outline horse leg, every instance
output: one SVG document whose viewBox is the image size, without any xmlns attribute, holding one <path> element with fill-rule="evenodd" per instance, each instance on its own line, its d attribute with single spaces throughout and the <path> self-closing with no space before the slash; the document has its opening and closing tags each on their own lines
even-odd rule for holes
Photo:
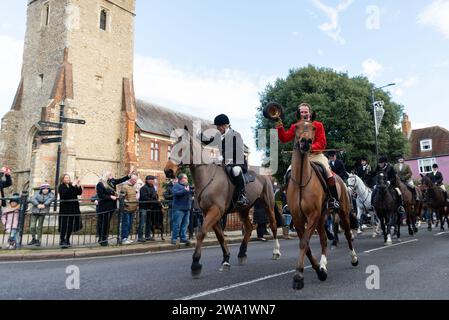
<svg viewBox="0 0 449 320">
<path fill-rule="evenodd" d="M 205 237 L 210 230 L 218 223 L 221 217 L 221 211 L 217 206 L 213 206 L 213 207 L 209 209 L 206 215 L 201 229 L 197 236 L 197 241 L 194 254 L 192 258 L 193 260 L 191 267 L 191 272 L 193 277 L 196 277 L 200 275 L 202 270 L 202 266 L 200 262 L 203 242 Z"/>
<path fill-rule="evenodd" d="M 379 220 L 380 220 L 381 227 L 384 238 L 384 242 L 386 245 L 387 241 L 387 226 L 385 224 L 385 220 L 383 216 L 381 215 Z"/>
<path fill-rule="evenodd" d="M 244 229 L 244 237 L 241 244 L 238 256 L 239 264 L 241 266 L 246 265 L 247 261 L 247 250 L 248 244 L 252 234 L 253 228 L 253 226 L 250 219 L 248 210 L 245 212 L 241 212 L 239 213 Z"/>
<path fill-rule="evenodd" d="M 231 266 L 229 262 L 230 260 L 230 252 L 227 244 L 225 240 L 223 230 L 220 224 L 220 222 L 218 222 L 214 227 L 213 225 L 213 229 L 222 249 L 223 253 L 223 261 L 220 270 L 219 269 L 220 272 L 229 271 Z"/>
<path fill-rule="evenodd" d="M 296 231 L 300 240 L 300 251 L 298 259 L 296 272 L 294 276 L 293 283 L 293 290 L 302 290 L 304 287 L 304 264 L 305 254 L 308 253 L 313 258 L 310 248 L 306 248 L 306 242 L 310 241 L 309 237 L 307 241 L 305 238 L 305 218 L 301 213 L 298 220 L 294 219 L 294 223 Z M 315 267 L 317 264 L 315 260 Z"/>
<path fill-rule="evenodd" d="M 316 272 L 319 280 L 323 282 L 326 281 L 328 276 L 327 271 L 327 236 L 325 230 L 325 225 L 324 223 L 325 215 L 322 215 L 318 224 L 317 230 L 319 235 L 321 247 L 321 260 L 319 265 L 317 265 L 316 261 L 312 254 L 310 247 L 307 251 L 307 255 L 311 263 L 313 268 Z"/>
<path fill-rule="evenodd" d="M 443 232 L 445 231 L 444 225 L 445 223 L 444 206 L 442 209 L 441 207 L 438 211 L 439 218 L 440 222 L 440 231 Z"/>
<path fill-rule="evenodd" d="M 336 248 L 338 246 L 339 240 L 339 223 L 336 214 L 332 213 L 332 226 L 334 235 L 334 239 L 332 243 L 332 246 Z"/>
<path fill-rule="evenodd" d="M 293 289 L 300 290 L 304 288 L 304 260 L 307 253 L 309 252 L 308 256 L 312 256 L 312 251 L 310 248 L 310 240 L 313 234 L 317 227 L 321 214 L 319 213 L 312 213 L 307 220 L 307 230 L 304 232 L 303 237 L 301 237 L 299 257 L 295 275 L 293 278 Z M 304 226 L 305 220 L 300 223 L 296 222 L 295 224 L 296 228 Z M 327 264 L 327 258 L 322 259 L 323 264 Z M 300 236 L 300 232 L 298 232 L 298 236 Z M 321 270 L 321 263 L 320 268 Z"/>
<path fill-rule="evenodd" d="M 351 263 L 354 267 L 358 266 L 359 262 L 356 252 L 353 245 L 353 239 L 351 230 L 350 225 L 349 216 L 343 214 L 345 213 L 341 212 L 340 214 L 341 218 L 341 222 L 349 248 L 350 252 L 349 252 L 351 259 Z"/>
<path fill-rule="evenodd" d="M 272 232 L 274 240 L 274 246 L 272 259 L 274 260 L 278 260 L 281 258 L 280 245 L 279 240 L 277 237 L 277 224 L 274 211 L 272 207 L 271 209 L 266 203 L 266 208 L 268 215 L 268 216 L 270 223 L 270 228 Z"/>
<path fill-rule="evenodd" d="M 392 245 L 392 238 L 391 229 L 393 225 L 394 225 L 392 221 L 393 217 L 391 213 L 389 214 L 387 214 L 387 216 L 385 220 L 386 228 L 386 244 L 387 246 Z M 394 208 L 393 210 L 395 210 Z"/>
<path fill-rule="evenodd" d="M 408 228 L 409 235 L 412 236 L 414 235 L 414 229 L 412 227 L 412 213 L 411 211 L 407 212 L 406 219 L 406 220 Z"/>
</svg>

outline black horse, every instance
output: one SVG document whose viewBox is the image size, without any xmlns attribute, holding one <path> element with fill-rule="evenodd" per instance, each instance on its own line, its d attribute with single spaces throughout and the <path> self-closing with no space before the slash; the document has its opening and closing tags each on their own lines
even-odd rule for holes
<svg viewBox="0 0 449 320">
<path fill-rule="evenodd" d="M 400 217 L 397 211 L 397 201 L 396 196 L 394 190 L 390 189 L 387 183 L 387 177 L 383 172 L 379 172 L 377 176 L 377 192 L 373 200 L 372 204 L 379 219 L 381 223 L 381 227 L 383 232 L 384 237 L 385 245 L 392 245 L 391 229 L 394 225 L 397 229 L 397 234 L 398 240 L 400 237 Z"/>
</svg>

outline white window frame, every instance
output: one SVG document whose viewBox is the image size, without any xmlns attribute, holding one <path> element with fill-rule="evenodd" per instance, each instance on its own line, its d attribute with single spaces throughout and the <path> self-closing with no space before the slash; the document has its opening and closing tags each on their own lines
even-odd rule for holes
<svg viewBox="0 0 449 320">
<path fill-rule="evenodd" d="M 436 158 L 427 158 L 423 159 L 419 159 L 418 162 L 420 174 L 427 174 L 432 172 L 432 166 L 435 164 L 437 164 Z M 428 166 L 430 169 L 430 171 L 425 171 L 425 166 Z M 425 165 L 429 162 L 431 163 L 429 165 Z"/>
<path fill-rule="evenodd" d="M 432 151 L 433 147 L 432 139 L 423 139 L 425 140 L 421 140 L 420 143 L 421 151 L 423 152 L 427 152 Z M 426 144 L 427 145 L 431 147 L 429 149 L 425 149 Z"/>
</svg>

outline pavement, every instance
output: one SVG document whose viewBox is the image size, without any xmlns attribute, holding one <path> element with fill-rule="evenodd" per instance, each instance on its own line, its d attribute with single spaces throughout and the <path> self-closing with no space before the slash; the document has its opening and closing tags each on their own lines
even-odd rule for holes
<svg viewBox="0 0 449 320">
<path fill-rule="evenodd" d="M 360 263 L 356 268 L 351 265 L 347 245 L 343 241 L 337 249 L 329 250 L 328 280 L 321 283 L 306 261 L 305 286 L 302 291 L 293 291 L 292 281 L 298 257 L 298 240 L 280 240 L 282 256 L 278 261 L 271 260 L 274 242 L 254 242 L 249 245 L 247 266 L 239 266 L 237 262 L 238 244 L 231 244 L 231 267 L 229 271 L 219 272 L 223 254 L 218 246 L 203 248 L 202 255 L 203 272 L 199 278 L 191 278 L 190 271 L 193 248 L 106 257 L 84 257 L 45 261 L 0 262 L 0 273 L 4 275 L 4 280 L 0 282 L 0 299 L 83 300 L 203 300 L 235 301 L 262 300 L 274 301 L 281 300 L 409 300 L 449 299 L 449 232 L 429 231 L 422 227 L 416 236 L 410 237 L 403 227 L 401 241 L 394 239 L 393 246 L 385 246 L 381 237 L 372 238 L 372 232 L 365 232 L 354 240 Z M 310 246 L 315 256 L 319 257 L 319 240 L 314 236 Z M 80 281 L 73 282 L 73 275 Z"/>
<path fill-rule="evenodd" d="M 39 249 L 35 248 L 31 249 L 24 246 L 19 250 L 7 250 L 5 245 L 0 251 L 0 261 L 24 261 L 47 260 L 93 257 L 102 256 L 111 256 L 146 253 L 177 250 L 186 248 L 185 244 L 172 245 L 168 236 L 165 241 L 146 242 L 145 244 L 140 244 L 134 243 L 130 245 L 121 245 L 123 246 L 112 245 L 108 247 L 101 247 L 97 245 L 83 248 L 53 249 L 43 248 Z M 228 244 L 241 243 L 243 238 L 241 231 L 226 231 Z M 218 241 L 214 235 L 208 235 L 204 241 L 204 247 L 220 245 Z M 192 247 L 196 244 L 196 239 L 191 242 Z M 254 232 L 252 239 L 256 237 Z"/>
</svg>

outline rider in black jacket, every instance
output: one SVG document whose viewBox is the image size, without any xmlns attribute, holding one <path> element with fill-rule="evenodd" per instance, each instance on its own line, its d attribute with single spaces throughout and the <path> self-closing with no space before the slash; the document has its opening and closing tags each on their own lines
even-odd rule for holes
<svg viewBox="0 0 449 320">
<path fill-rule="evenodd" d="M 383 172 L 387 175 L 387 181 L 391 189 L 396 191 L 398 208 L 398 211 L 401 215 L 405 213 L 405 209 L 404 207 L 402 194 L 401 194 L 397 184 L 397 174 L 392 165 L 388 163 L 388 159 L 385 155 L 379 158 L 378 165 L 375 170 L 372 174 L 373 177 L 376 177 L 378 173 Z M 377 186 L 375 186 L 372 195 L 371 202 L 372 204 L 378 191 Z"/>
</svg>

